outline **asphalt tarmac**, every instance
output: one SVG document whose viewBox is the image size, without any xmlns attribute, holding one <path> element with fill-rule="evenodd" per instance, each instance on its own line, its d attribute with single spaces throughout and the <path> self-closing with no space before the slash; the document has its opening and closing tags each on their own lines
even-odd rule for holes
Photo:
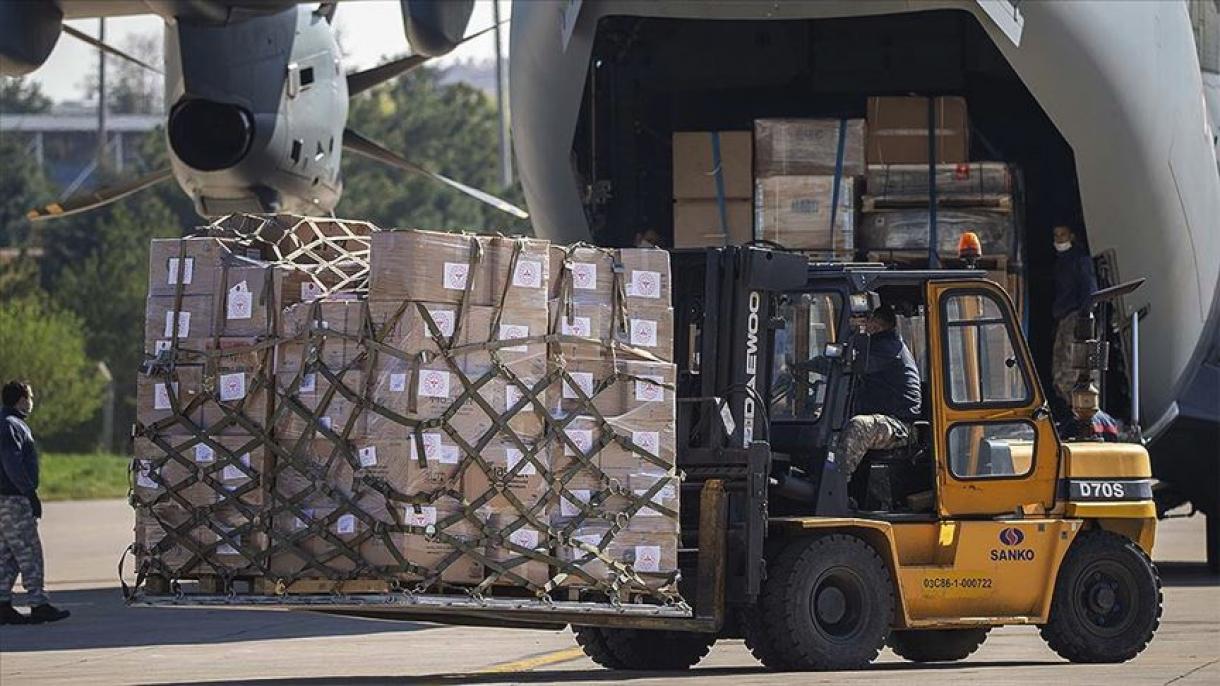
<svg viewBox="0 0 1220 686">
<path fill-rule="evenodd" d="M 980 650 L 964 662 L 927 666 L 903 662 L 887 651 L 870 670 L 847 673 L 776 674 L 762 670 L 739 641 L 721 641 L 695 670 L 681 673 L 610 672 L 599 668 L 579 652 L 569 632 L 456 627 L 345 618 L 270 610 L 210 610 L 125 607 L 118 587 L 118 559 L 129 538 L 131 513 L 122 500 L 48 504 L 42 526 L 53 602 L 74 612 L 70 620 L 54 625 L 0 628 L 0 684 L 311 684 L 486 684 L 517 683 L 750 684 L 879 683 L 934 684 L 1155 684 L 1220 684 L 1220 578 L 1207 575 L 1203 566 L 1203 520 L 1199 517 L 1164 521 L 1154 555 L 1165 582 L 1164 614 L 1159 632 L 1148 649 L 1136 659 L 1123 665 L 1092 666 L 1067 664 L 1045 646 L 1032 626 L 994 630 Z"/>
</svg>

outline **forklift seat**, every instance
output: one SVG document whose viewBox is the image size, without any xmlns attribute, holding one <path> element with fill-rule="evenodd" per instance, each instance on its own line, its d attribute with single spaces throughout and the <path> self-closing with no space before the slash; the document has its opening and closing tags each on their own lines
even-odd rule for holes
<svg viewBox="0 0 1220 686">
<path fill-rule="evenodd" d="M 922 458 L 928 455 L 931 436 L 929 421 L 918 420 L 913 422 L 914 434 L 908 445 L 886 450 L 872 450 L 867 453 L 853 475 L 848 489 L 860 510 L 893 512 L 898 504 L 903 503 L 907 495 L 926 489 L 932 477 L 931 465 Z"/>
</svg>

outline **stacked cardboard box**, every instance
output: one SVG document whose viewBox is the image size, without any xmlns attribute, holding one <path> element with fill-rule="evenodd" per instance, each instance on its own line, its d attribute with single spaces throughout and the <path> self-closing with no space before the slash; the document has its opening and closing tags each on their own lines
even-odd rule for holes
<svg viewBox="0 0 1220 686">
<path fill-rule="evenodd" d="M 856 182 L 864 174 L 864 120 L 804 119 L 760 119 L 755 121 L 755 143 L 754 232 L 756 237 L 778 243 L 789 248 L 849 258 L 854 249 Z"/>
<path fill-rule="evenodd" d="M 551 313 L 556 341 L 551 361 L 560 378 L 551 390 L 548 405 L 559 440 L 552 445 L 553 479 L 560 487 L 552 489 L 551 525 L 563 533 L 555 554 L 573 567 L 565 570 L 560 586 L 587 587 L 624 579 L 653 588 L 672 580 L 677 569 L 679 487 L 674 462 L 675 374 L 668 252 L 649 249 L 552 248 L 553 271 L 557 276 Z"/>
<path fill-rule="evenodd" d="M 284 294 L 284 279 L 296 269 L 269 242 L 213 229 L 213 235 L 154 244 L 149 306 L 149 373 L 141 380 L 140 417 L 134 462 L 138 541 L 145 570 L 173 578 L 260 577 L 291 593 L 358 581 L 429 588 L 514 586 L 538 594 L 556 586 L 605 594 L 666 594 L 676 592 L 678 487 L 674 463 L 674 380 L 668 253 L 658 250 L 559 249 L 539 240 L 417 231 L 374 232 L 368 242 L 367 290 Z M 272 255 L 265 263 L 246 254 Z"/>
<path fill-rule="evenodd" d="M 962 97 L 938 97 L 931 103 L 932 111 L 929 117 L 929 98 L 916 96 L 874 96 L 867 100 L 867 164 L 874 165 L 928 164 L 929 133 L 934 134 L 936 163 L 960 163 L 969 161 L 969 131 L 966 102 Z"/>
<path fill-rule="evenodd" d="M 674 133 L 672 141 L 673 159 L 674 247 L 681 248 L 719 246 L 745 243 L 752 238 L 752 215 L 751 208 L 752 178 L 751 164 L 753 148 L 750 131 L 698 131 Z"/>
<path fill-rule="evenodd" d="M 281 296 L 282 273 L 268 263 L 248 257 L 245 246 L 214 238 L 154 239 L 150 253 L 150 278 L 145 327 L 146 372 L 137 380 L 137 440 L 134 447 L 134 501 L 137 505 L 136 541 L 147 560 L 155 560 L 161 573 L 174 576 L 214 573 L 221 569 L 258 574 L 267 539 L 257 516 L 264 503 L 268 479 L 268 453 L 262 448 L 269 404 L 270 347 L 263 342 L 273 327 Z"/>
</svg>

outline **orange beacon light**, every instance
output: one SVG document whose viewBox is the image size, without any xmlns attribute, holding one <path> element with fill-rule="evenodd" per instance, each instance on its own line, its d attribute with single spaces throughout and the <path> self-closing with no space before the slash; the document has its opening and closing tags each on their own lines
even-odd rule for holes
<svg viewBox="0 0 1220 686">
<path fill-rule="evenodd" d="M 959 258 L 964 260 L 971 269 L 975 268 L 975 261 L 982 256 L 981 243 L 976 233 L 972 232 L 965 232 L 959 237 L 958 250 L 958 254 Z"/>
</svg>

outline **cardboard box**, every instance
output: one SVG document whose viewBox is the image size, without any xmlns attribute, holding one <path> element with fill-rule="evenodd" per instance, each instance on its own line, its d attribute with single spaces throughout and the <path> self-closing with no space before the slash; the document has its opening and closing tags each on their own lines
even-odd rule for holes
<svg viewBox="0 0 1220 686">
<path fill-rule="evenodd" d="M 184 295 L 180 301 L 171 296 L 151 296 L 147 299 L 145 313 L 145 334 L 146 348 L 155 353 L 168 348 L 176 336 L 180 348 L 204 350 L 206 339 L 213 337 L 214 298 L 210 295 Z"/>
<path fill-rule="evenodd" d="M 522 581 L 539 588 L 550 580 L 550 568 L 546 561 L 531 557 L 529 553 L 548 555 L 547 535 L 512 515 L 492 515 L 489 522 L 489 533 L 492 543 L 488 545 L 486 553 L 489 559 L 503 567 L 503 571 L 496 570 L 489 566 L 486 571 L 488 576 L 495 578 L 493 586 L 522 586 Z"/>
<path fill-rule="evenodd" d="M 360 340 L 366 321 L 366 302 L 344 299 L 321 299 L 307 304 L 303 303 L 285 308 L 279 315 L 278 332 L 281 342 L 276 346 L 275 371 L 282 373 L 301 371 L 312 358 L 330 370 L 337 371 L 354 366 L 363 352 Z"/>
<path fill-rule="evenodd" d="M 189 578 L 200 574 L 235 573 L 254 570 L 267 557 L 267 539 L 265 533 L 259 531 L 257 524 L 238 511 L 230 508 L 219 508 L 209 513 L 209 517 L 201 519 L 193 517 L 188 511 L 172 506 L 136 508 L 135 539 L 139 564 L 151 557 L 155 562 L 150 570 Z"/>
<path fill-rule="evenodd" d="M 217 364 L 205 367 L 204 386 L 212 390 L 204 405 L 203 422 L 212 434 L 244 434 L 264 431 L 269 425 L 269 398 L 273 390 L 269 364 L 260 364 L 254 367 L 244 366 L 238 358 L 220 358 Z"/>
<path fill-rule="evenodd" d="M 867 164 L 928 164 L 930 122 L 927 97 L 904 97 L 875 96 L 868 99 L 867 112 Z M 961 97 L 937 97 L 934 104 L 936 163 L 956 163 L 969 161 L 969 129 L 966 101 Z"/>
<path fill-rule="evenodd" d="M 1012 175 L 1007 164 L 998 162 L 936 164 L 935 177 L 937 197 L 940 202 L 950 201 L 960 203 L 972 201 L 1001 203 L 1004 199 L 1010 201 L 1013 190 Z M 929 198 L 929 178 L 927 165 L 869 165 L 865 188 L 875 203 L 927 203 Z"/>
<path fill-rule="evenodd" d="M 956 256 L 959 238 L 966 231 L 974 232 L 979 237 L 984 255 L 997 256 L 1001 255 L 1012 256 L 1015 249 L 1015 233 L 1012 213 L 972 210 L 939 208 L 937 214 L 937 248 L 939 255 Z M 930 223 L 927 209 L 908 209 L 904 210 L 881 210 L 865 214 L 859 232 L 859 242 L 862 249 L 872 251 L 892 250 L 899 251 L 928 251 L 930 237 Z"/>
<path fill-rule="evenodd" d="M 549 404 L 553 415 L 558 418 L 574 414 L 588 414 L 589 403 L 603 416 L 638 422 L 673 422 L 675 403 L 674 388 L 676 369 L 674 364 L 620 360 L 590 360 L 576 359 L 567 361 L 564 367 L 565 374 L 553 387 Z"/>
<path fill-rule="evenodd" d="M 265 263 L 238 264 L 227 268 L 217 280 L 218 289 L 214 295 L 217 308 L 213 324 L 213 334 L 225 336 L 249 337 L 272 333 L 277 310 L 282 303 L 282 270 Z"/>
<path fill-rule="evenodd" d="M 576 455 L 581 455 L 589 462 L 601 469 L 616 470 L 628 470 L 641 466 L 671 471 L 675 463 L 675 430 L 673 422 L 638 421 L 629 416 L 606 417 L 602 420 L 591 416 L 575 416 L 563 426 L 563 438 L 556 436 L 551 443 L 553 468 L 559 472 L 571 466 L 582 466 Z"/>
<path fill-rule="evenodd" d="M 754 123 L 754 173 L 756 178 L 775 176 L 835 175 L 837 167 L 841 176 L 848 177 L 862 176 L 865 172 L 865 121 L 861 119 L 756 119 Z M 838 165 L 840 137 L 843 141 L 842 165 Z"/>
<path fill-rule="evenodd" d="M 275 486 L 275 497 L 280 508 L 289 501 L 311 506 L 329 506 L 336 502 L 336 492 L 350 496 L 355 493 L 355 462 L 354 452 L 348 442 L 306 437 L 298 439 L 285 439 L 278 441 L 285 452 L 277 458 Z"/>
<path fill-rule="evenodd" d="M 714 199 L 718 198 L 717 181 L 717 171 L 722 179 L 724 198 L 749 199 L 751 191 L 752 137 L 750 131 L 722 131 L 718 132 L 675 132 L 672 139 L 673 159 L 673 196 L 675 200 Z M 717 143 L 719 152 L 719 167 L 715 154 Z"/>
<path fill-rule="evenodd" d="M 399 557 L 405 536 L 401 532 L 373 530 L 371 523 L 389 520 L 385 512 L 376 510 L 360 512 L 345 504 L 328 504 L 309 507 L 278 517 L 276 523 L 277 538 L 289 543 L 271 557 L 271 570 L 274 575 L 295 576 L 302 578 L 343 578 L 359 568 L 366 576 L 381 577 L 395 574 L 400 567 Z"/>
<path fill-rule="evenodd" d="M 181 434 L 193 434 L 196 427 L 203 426 L 204 406 L 202 395 L 202 366 L 183 366 L 175 367 L 169 374 L 137 375 L 137 388 L 136 411 L 137 421 L 146 428 L 157 426 L 157 433 L 170 435 Z"/>
<path fill-rule="evenodd" d="M 327 376 L 319 372 L 275 374 L 277 401 L 274 417 L 274 427 L 277 436 L 292 438 L 303 436 L 310 432 L 321 434 L 320 428 L 324 428 L 336 434 L 353 438 L 365 435 L 364 417 L 353 398 L 362 397 L 363 375 L 356 371 L 349 371 L 337 376 L 347 393 L 337 388 L 330 394 L 331 383 Z"/>
<path fill-rule="evenodd" d="M 493 294 L 492 239 L 488 237 L 426 231 L 407 230 L 375 233 L 372 237 L 370 261 L 370 300 L 411 300 L 441 303 L 460 303 L 464 298 L 467 304 L 491 306 L 497 301 L 498 293 Z"/>
<path fill-rule="evenodd" d="M 615 292 L 622 290 L 627 306 L 669 305 L 671 296 L 669 251 L 653 248 L 634 248 L 612 249 L 579 246 L 568 248 L 553 246 L 550 252 L 553 278 L 552 297 L 563 302 L 614 304 Z"/>
<path fill-rule="evenodd" d="M 418 569 L 407 572 L 404 576 L 410 579 L 422 579 L 439 575 L 439 579 L 447 583 L 472 585 L 480 583 L 484 577 L 484 567 L 476 558 L 462 551 L 462 544 L 473 549 L 480 547 L 478 528 L 461 513 L 459 504 L 451 499 L 440 499 L 433 504 L 416 507 L 411 505 L 404 506 L 404 520 L 408 527 L 403 546 L 403 552 L 408 562 Z"/>
<path fill-rule="evenodd" d="M 751 201 L 743 198 L 725 201 L 725 215 L 722 221 L 719 203 L 705 200 L 682 200 L 674 202 L 674 248 L 718 247 L 743 244 L 751 240 L 753 235 L 753 207 Z"/>
<path fill-rule="evenodd" d="M 472 506 L 483 509 L 492 514 L 522 516 L 528 512 L 536 514 L 541 511 L 535 507 L 546 499 L 548 484 L 545 476 L 549 471 L 548 451 L 544 447 L 526 445 L 526 451 L 523 447 L 507 441 L 492 441 L 479 454 L 484 464 L 472 460 L 463 473 L 462 480 L 463 493 Z M 535 451 L 530 456 L 529 450 Z"/>
<path fill-rule="evenodd" d="M 133 470 L 134 474 L 132 496 L 135 505 L 144 506 L 167 503 L 197 507 L 205 507 L 221 503 L 238 503 L 251 507 L 262 507 L 268 484 L 264 479 L 268 465 L 261 439 L 250 436 L 209 436 L 201 441 L 194 437 L 184 439 L 170 436 L 159 439 L 169 445 L 169 451 L 146 438 L 137 438 L 134 445 Z"/>
<path fill-rule="evenodd" d="M 507 308 L 546 308 L 550 286 L 549 241 L 523 237 L 508 237 L 496 236 L 488 239 L 488 252 L 491 268 L 491 299 L 488 305 Z M 485 303 L 469 303 L 479 305 Z"/>
<path fill-rule="evenodd" d="M 616 316 L 613 308 L 607 305 L 575 303 L 567 307 L 554 303 L 555 318 L 554 332 L 574 339 L 562 339 L 552 347 L 568 358 L 598 359 L 607 356 L 610 342 L 625 346 L 617 354 L 630 356 L 632 351 L 639 351 L 665 361 L 673 360 L 673 309 L 667 306 L 643 306 L 624 308 L 620 316 Z"/>
<path fill-rule="evenodd" d="M 640 533 L 628 530 L 620 531 L 610 540 L 606 539 L 607 524 L 592 521 L 576 529 L 571 539 L 582 545 L 558 545 L 554 554 L 566 562 L 575 562 L 584 572 L 597 581 L 607 582 L 619 577 L 619 570 L 613 569 L 610 562 L 621 565 L 624 571 L 636 572 L 643 580 L 645 588 L 656 588 L 668 581 L 677 569 L 678 535 L 655 532 Z M 565 587 L 583 587 L 593 585 L 586 579 L 577 575 L 570 575 L 558 585 Z"/>
<path fill-rule="evenodd" d="M 183 295 L 213 295 L 217 290 L 217 283 L 221 275 L 221 265 L 232 256 L 230 248 L 233 244 L 218 238 L 203 237 L 199 238 L 155 238 L 150 241 L 149 262 L 149 296 L 172 296 L 181 288 Z"/>
<path fill-rule="evenodd" d="M 791 249 L 844 252 L 851 252 L 854 248 L 855 193 L 853 180 L 849 178 L 842 179 L 839 187 L 837 209 L 833 213 L 834 200 L 834 178 L 826 176 L 775 176 L 756 180 L 755 211 L 755 231 L 758 238 L 772 241 Z"/>
</svg>

